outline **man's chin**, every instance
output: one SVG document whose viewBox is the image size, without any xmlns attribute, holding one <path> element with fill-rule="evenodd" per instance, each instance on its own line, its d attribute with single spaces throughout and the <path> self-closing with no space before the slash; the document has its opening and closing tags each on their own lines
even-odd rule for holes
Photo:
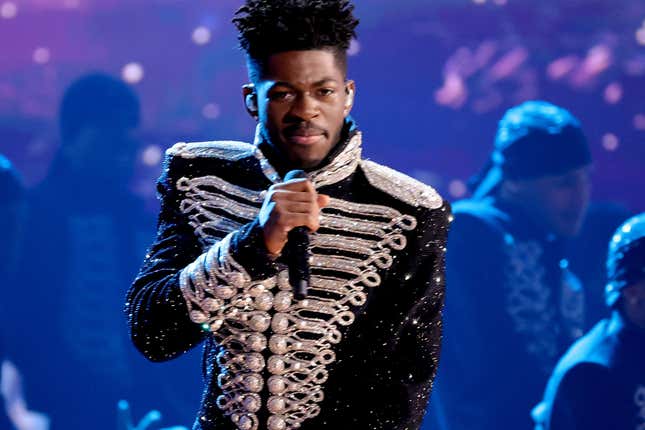
<svg viewBox="0 0 645 430">
<path fill-rule="evenodd" d="M 287 157 L 292 165 L 297 168 L 308 169 L 314 168 L 320 165 L 326 157 L 328 152 L 326 152 L 321 148 L 309 146 L 289 145 L 286 147 Z"/>
</svg>

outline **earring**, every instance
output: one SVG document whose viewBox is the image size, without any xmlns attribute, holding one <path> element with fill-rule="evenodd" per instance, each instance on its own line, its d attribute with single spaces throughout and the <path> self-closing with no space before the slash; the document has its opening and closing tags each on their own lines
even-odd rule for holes
<svg viewBox="0 0 645 430">
<path fill-rule="evenodd" d="M 255 94 L 248 94 L 245 99 L 246 106 L 249 111 L 256 112 L 258 109 Z"/>
<path fill-rule="evenodd" d="M 352 105 L 354 100 L 354 91 L 348 88 L 347 90 L 346 88 L 347 98 L 345 106 L 348 110 Z"/>
</svg>

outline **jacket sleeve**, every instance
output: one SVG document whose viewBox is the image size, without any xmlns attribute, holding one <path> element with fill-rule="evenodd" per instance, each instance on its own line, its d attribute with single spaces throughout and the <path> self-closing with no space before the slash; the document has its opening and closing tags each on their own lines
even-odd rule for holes
<svg viewBox="0 0 645 430">
<path fill-rule="evenodd" d="M 401 289 L 421 291 L 420 296 L 404 319 L 399 337 L 399 341 L 394 358 L 399 379 L 404 381 L 407 389 L 408 421 L 402 428 L 418 428 L 425 412 L 439 363 L 442 335 L 442 315 L 445 293 L 445 257 L 447 234 L 452 217 L 449 203 L 445 202 L 441 208 L 432 210 L 428 216 L 420 222 L 418 229 L 418 240 L 411 249 L 410 260 L 407 265 L 409 274 L 402 276 Z"/>
<path fill-rule="evenodd" d="M 567 371 L 556 390 L 546 429 L 551 430 L 581 430 L 585 429 L 606 430 L 629 427 L 629 410 L 622 405 L 620 401 L 621 390 L 617 386 L 607 368 L 594 363 L 580 363 Z"/>
<path fill-rule="evenodd" d="M 444 333 L 440 364 L 435 387 L 429 410 L 438 428 L 445 430 L 487 430 L 498 429 L 501 423 L 505 423 L 506 410 L 499 411 L 499 404 L 513 404 L 517 381 L 512 381 L 501 369 L 512 368 L 515 357 L 507 356 L 506 339 L 497 335 L 500 331 L 505 333 L 512 332 L 500 311 L 504 265 L 502 253 L 504 237 L 482 220 L 467 213 L 456 213 L 450 231 L 447 248 L 447 291 L 444 318 Z M 494 389 L 495 395 L 481 395 Z M 530 411 L 527 407 L 526 414 L 528 424 Z"/>
<path fill-rule="evenodd" d="M 262 231 L 257 219 L 215 242 L 204 250 L 187 219 L 180 210 L 181 194 L 175 187 L 173 178 L 180 169 L 179 161 L 169 155 L 166 160 L 164 172 L 157 184 L 161 205 L 156 239 L 149 249 L 139 273 L 128 292 L 125 308 L 132 341 L 145 357 L 153 361 L 163 361 L 173 359 L 199 344 L 209 332 L 217 332 L 228 317 L 233 317 L 246 298 L 245 290 L 257 281 L 273 276 L 277 270 L 275 263 L 268 256 L 263 242 Z M 260 318 L 253 322 L 260 324 L 266 323 Z"/>
</svg>

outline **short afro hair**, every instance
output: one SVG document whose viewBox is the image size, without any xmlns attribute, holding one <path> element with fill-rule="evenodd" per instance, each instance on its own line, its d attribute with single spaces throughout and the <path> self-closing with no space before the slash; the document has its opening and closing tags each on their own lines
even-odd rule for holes
<svg viewBox="0 0 645 430">
<path fill-rule="evenodd" d="M 262 67 L 268 57 L 277 53 L 298 50 L 332 50 L 343 69 L 346 69 L 346 54 L 352 39 L 356 37 L 355 30 L 359 22 L 353 15 L 354 5 L 348 0 L 247 0 L 245 5 L 236 12 L 233 22 L 238 29 L 240 46 L 246 53 L 252 65 Z"/>
</svg>

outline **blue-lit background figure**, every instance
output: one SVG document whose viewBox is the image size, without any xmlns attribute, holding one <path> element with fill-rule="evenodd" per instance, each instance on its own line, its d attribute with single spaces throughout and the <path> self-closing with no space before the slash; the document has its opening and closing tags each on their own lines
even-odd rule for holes
<svg viewBox="0 0 645 430">
<path fill-rule="evenodd" d="M 0 244 L 2 279 L 0 343 L 4 356 L 21 374 L 28 408 L 51 418 L 54 430 L 59 423 L 112 429 L 116 424 L 118 399 L 128 399 L 134 419 L 158 407 L 164 420 L 151 426 L 190 425 L 200 396 L 199 351 L 174 362 L 154 366 L 144 362 L 130 345 L 122 312 L 123 296 L 154 234 L 157 203 L 154 182 L 161 172 L 164 150 L 179 140 L 202 141 L 225 138 L 251 142 L 253 123 L 240 104 L 240 88 L 246 81 L 245 65 L 238 51 L 234 26 L 228 22 L 242 0 L 173 2 L 162 0 L 0 0 L 0 152 L 8 158 L 21 178 L 20 185 L 12 172 L 7 196 L 0 203 L 2 238 Z M 389 165 L 435 187 L 452 202 L 470 196 L 466 180 L 487 161 L 500 117 L 511 107 L 530 100 L 547 100 L 572 112 L 582 123 L 593 160 L 591 206 L 579 234 L 557 251 L 557 272 L 561 255 L 582 282 L 586 312 L 585 331 L 607 314 L 604 304 L 606 241 L 627 216 L 644 211 L 645 107 L 645 3 L 639 0 L 591 1 L 462 0 L 410 0 L 392 1 L 362 0 L 355 6 L 362 25 L 348 52 L 353 78 L 360 83 L 359 102 L 352 113 L 366 133 L 365 156 Z M 67 121 L 61 103 L 67 90 L 75 88 L 84 98 Z M 475 394 L 475 404 L 505 395 L 499 384 L 485 385 Z M 530 427 L 530 408 L 540 400 L 548 377 L 545 371 L 526 410 L 517 412 Z M 460 303 L 461 293 L 448 282 L 447 301 Z M 533 247 L 517 259 L 518 266 L 527 266 Z M 24 187 L 24 193 L 16 206 L 12 196 Z M 73 408 L 75 401 L 91 404 L 89 408 Z M 431 404 L 441 405 L 442 394 L 437 394 Z M 108 92 L 97 96 L 93 83 Z M 429 418 L 423 428 L 435 429 Z M 86 75 L 85 86 L 74 82 Z M 106 72 L 87 77 L 91 70 Z M 479 362 L 482 372 L 492 368 Z"/>
</svg>

